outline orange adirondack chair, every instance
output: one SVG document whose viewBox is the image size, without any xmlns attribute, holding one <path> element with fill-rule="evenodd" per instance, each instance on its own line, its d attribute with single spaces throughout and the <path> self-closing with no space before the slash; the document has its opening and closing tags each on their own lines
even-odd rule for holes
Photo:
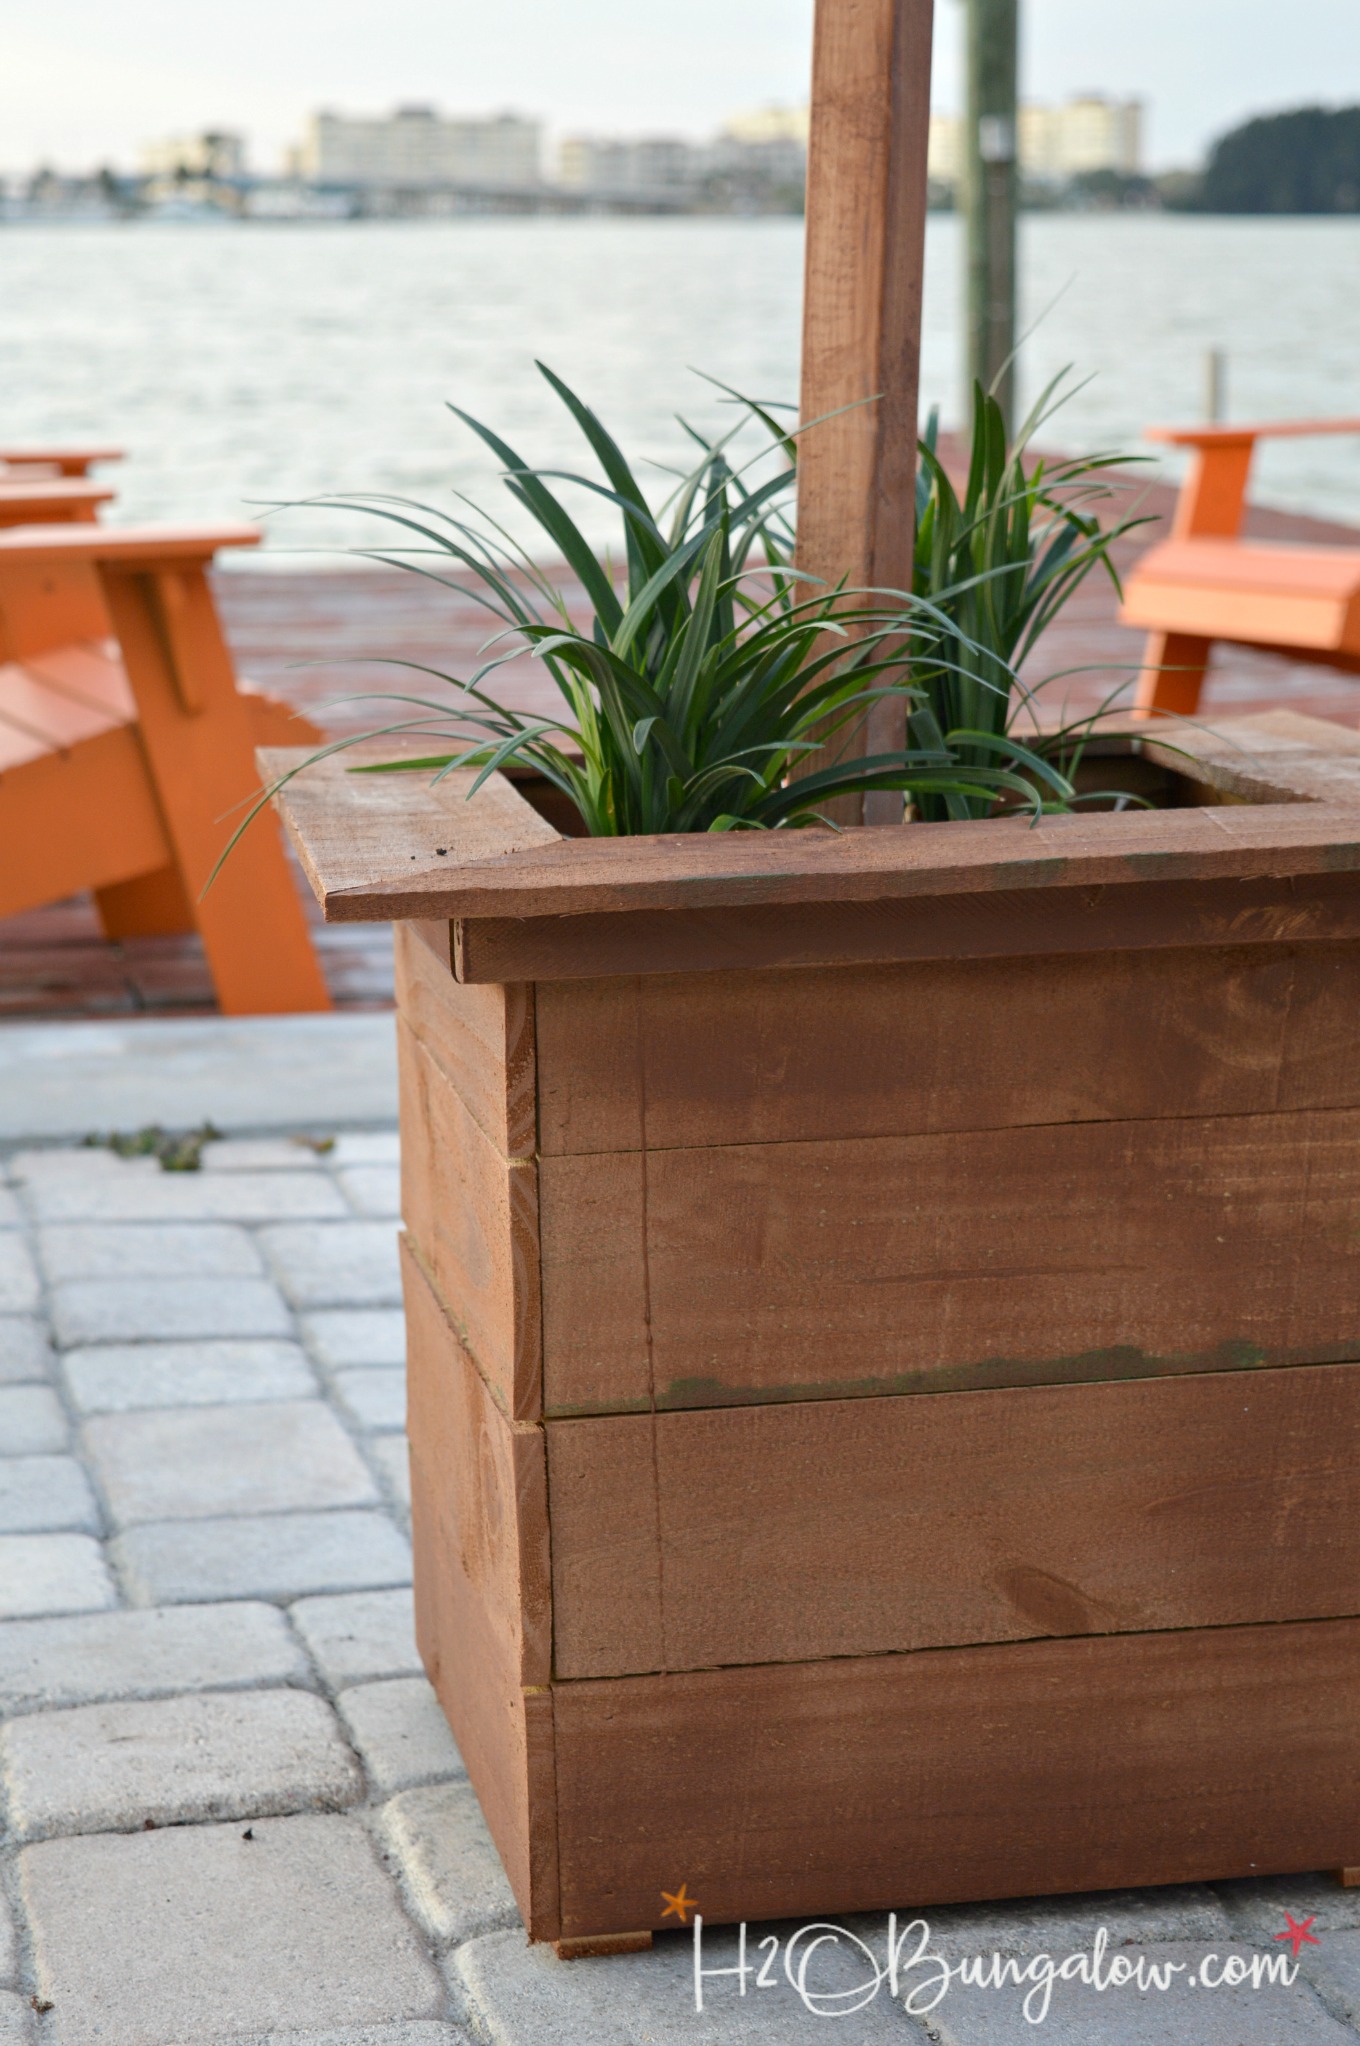
<svg viewBox="0 0 1360 2046">
<path fill-rule="evenodd" d="M 1192 714 L 1198 705 L 1212 645 L 1220 640 L 1287 654 L 1292 659 L 1360 673 L 1360 549 L 1241 539 L 1251 459 L 1258 439 L 1338 433 L 1360 434 L 1360 419 L 1148 431 L 1147 438 L 1195 450 L 1177 505 L 1171 538 L 1147 550 L 1128 576 L 1120 621 L 1149 631 L 1136 700 L 1138 715 Z"/>
<path fill-rule="evenodd" d="M 0 449 L 0 528 L 23 524 L 40 523 L 91 522 L 97 517 L 98 507 L 114 497 L 112 489 L 88 481 L 89 470 L 95 464 L 121 459 L 121 451 L 112 448 L 74 448 Z"/>
<path fill-rule="evenodd" d="M 293 743 L 315 730 L 273 700 L 239 689 L 206 576 L 217 548 L 258 543 L 254 527 L 115 529 L 83 521 L 0 530 L 0 917 L 91 888 L 110 938 L 198 928 L 223 1012 L 237 1014 L 325 1010 L 331 1005 L 273 815 L 257 819 L 204 900 L 198 899 L 241 806 L 258 784 L 253 748 L 260 743 Z"/>
</svg>

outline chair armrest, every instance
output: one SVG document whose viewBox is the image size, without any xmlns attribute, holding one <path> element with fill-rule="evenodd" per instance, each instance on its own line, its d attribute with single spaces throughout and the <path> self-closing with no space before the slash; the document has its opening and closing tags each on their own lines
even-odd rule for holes
<svg viewBox="0 0 1360 2046">
<path fill-rule="evenodd" d="M 243 524 L 195 527 L 173 525 L 117 528 L 84 523 L 59 526 L 20 526 L 0 531 L 0 561 L 49 557 L 134 569 L 208 561 L 219 548 L 258 545 L 262 537 L 259 527 Z"/>
<path fill-rule="evenodd" d="M 1360 435 L 1360 418 L 1341 418 L 1326 420 L 1307 420 L 1207 426 L 1190 428 L 1176 427 L 1152 427 L 1144 430 L 1144 438 L 1149 441 L 1206 450 L 1251 443 L 1260 438 L 1286 438 L 1349 434 Z"/>
<path fill-rule="evenodd" d="M 106 447 L 12 448 L 0 446 L 0 476 L 7 469 L 22 469 L 56 470 L 62 477 L 84 477 L 92 465 L 123 460 L 122 449 Z"/>
</svg>

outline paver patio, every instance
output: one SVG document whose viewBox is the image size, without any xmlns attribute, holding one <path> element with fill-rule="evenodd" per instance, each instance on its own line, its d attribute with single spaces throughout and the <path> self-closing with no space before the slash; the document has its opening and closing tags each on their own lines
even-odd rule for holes
<svg viewBox="0 0 1360 2046">
<path fill-rule="evenodd" d="M 211 1144 L 196 1175 L 78 1147 L 13 1149 L 0 1172 L 0 2046 L 195 2046 L 212 2041 L 442 2046 L 473 2038 L 510 2046 L 714 2046 L 935 2039 L 942 2046 L 1000 2046 L 1034 2034 L 1020 2006 L 1035 1977 L 994 1990 L 953 1984 L 935 2008 L 909 2016 L 901 2000 L 928 1975 L 924 1965 L 869 1995 L 885 1954 L 886 1920 L 853 1920 L 862 1947 L 818 1948 L 800 2001 L 784 1964 L 789 1927 L 750 1927 L 744 1995 L 733 1928 L 704 1935 L 703 2012 L 695 2011 L 692 1935 L 665 1935 L 650 1953 L 566 1962 L 528 1944 L 452 1738 L 418 1667 L 409 1593 L 394 1131 L 339 1135 L 328 1151 L 284 1133 Z M 1103 1924 L 1113 1953 L 1171 1967 L 1168 1991 L 1058 1983 L 1039 2036 L 1097 2046 L 1341 2046 L 1360 2037 L 1360 1896 L 1322 1877 L 929 1913 L 932 1948 L 948 1961 L 999 1951 L 1021 1969 L 1089 1947 Z M 1294 1983 L 1213 1988 L 1204 1955 L 1278 1955 L 1284 1909 L 1316 1920 Z"/>
</svg>

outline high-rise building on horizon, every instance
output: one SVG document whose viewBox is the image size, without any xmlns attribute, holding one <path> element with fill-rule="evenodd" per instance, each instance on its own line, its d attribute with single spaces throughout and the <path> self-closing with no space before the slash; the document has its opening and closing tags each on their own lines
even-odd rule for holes
<svg viewBox="0 0 1360 2046">
<path fill-rule="evenodd" d="M 1018 156 L 1022 175 L 1038 182 L 1060 184 L 1084 174 L 1109 170 L 1123 176 L 1139 176 L 1143 169 L 1143 102 L 1136 99 L 1121 100 L 1086 93 L 1057 106 L 1029 103 L 1020 106 L 1018 124 Z M 931 113 L 928 152 L 929 176 L 938 183 L 956 187 L 962 179 L 964 164 L 964 123 L 958 115 Z"/>
<path fill-rule="evenodd" d="M 457 186 L 497 190 L 526 189 L 540 183 L 542 130 L 540 122 L 510 112 L 486 117 L 444 117 L 432 105 L 403 105 L 387 116 L 353 116 L 322 109 L 311 118 L 302 145 L 293 155 L 294 169 L 309 183 L 324 186 L 364 186 L 406 189 Z"/>
</svg>

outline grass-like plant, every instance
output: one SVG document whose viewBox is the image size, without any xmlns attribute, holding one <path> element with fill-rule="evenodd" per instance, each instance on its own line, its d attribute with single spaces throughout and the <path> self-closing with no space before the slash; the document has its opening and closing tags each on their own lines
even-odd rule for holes
<svg viewBox="0 0 1360 2046">
<path fill-rule="evenodd" d="M 939 746 L 964 770 L 992 759 L 995 739 L 1034 722 L 1036 688 L 1021 683 L 1019 672 L 1041 635 L 1087 576 L 1098 569 L 1121 587 L 1109 548 L 1145 519 L 1134 516 L 1103 526 L 1098 511 L 1116 496 L 1107 473 L 1127 467 L 1130 457 L 1107 453 L 1068 459 L 1028 459 L 1031 442 L 1060 402 L 1061 376 L 1046 389 L 1012 441 L 996 398 L 974 385 L 970 467 L 960 497 L 936 452 L 937 417 L 933 414 L 919 451 L 913 591 L 921 602 L 912 647 L 911 675 L 916 692 L 908 729 L 918 747 Z M 1027 730 L 1027 745 L 1066 773 L 1072 772 L 1093 722 L 1089 717 L 1045 734 Z M 986 797 L 955 790 L 923 790 L 916 800 L 917 815 L 926 820 L 987 815 L 994 805 Z M 978 748 L 979 733 L 992 742 Z"/>
<path fill-rule="evenodd" d="M 481 769 L 476 781 L 513 762 L 532 768 L 569 798 L 591 836 L 785 827 L 821 821 L 830 799 L 878 790 L 897 791 L 921 813 L 984 815 L 1001 799 L 1039 809 L 1073 799 L 1068 777 L 1010 730 L 987 696 L 1006 702 L 1011 685 L 985 640 L 972 646 L 955 591 L 921 587 L 909 592 L 828 588 L 794 568 L 791 512 L 797 443 L 766 408 L 726 394 L 741 409 L 737 428 L 716 440 L 690 431 L 701 454 L 655 510 L 622 452 L 593 411 L 549 368 L 538 366 L 574 419 L 598 465 L 599 475 L 535 469 L 489 427 L 458 412 L 501 464 L 504 484 L 584 590 L 592 616 L 579 623 L 549 576 L 500 523 L 375 495 L 324 500 L 375 514 L 404 529 L 399 547 L 363 551 L 473 594 L 497 623 L 480 667 L 464 678 L 412 661 L 394 663 L 452 686 L 454 698 L 391 697 L 412 713 L 383 732 L 445 739 L 442 749 L 356 772 Z M 495 670 L 527 647 L 547 667 L 564 701 L 561 716 L 526 716 L 496 699 Z M 617 562 L 591 545 L 552 485 L 562 483 L 597 494 L 621 519 L 622 549 Z M 900 750 L 857 751 L 872 706 L 891 698 L 934 720 Z M 755 421 L 771 436 L 761 455 L 774 471 L 757 479 L 732 453 L 736 434 Z M 929 686 L 956 666 L 959 702 L 985 706 L 985 715 L 939 719 Z"/>
</svg>

